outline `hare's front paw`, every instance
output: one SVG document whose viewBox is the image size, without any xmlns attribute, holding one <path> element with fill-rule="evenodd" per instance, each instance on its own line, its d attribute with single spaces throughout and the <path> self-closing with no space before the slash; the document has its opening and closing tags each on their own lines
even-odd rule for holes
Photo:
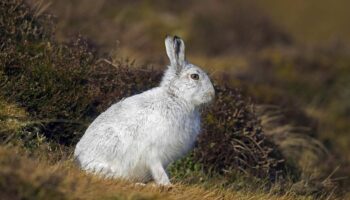
<svg viewBox="0 0 350 200">
<path fill-rule="evenodd" d="M 152 176 L 157 185 L 171 185 L 170 181 L 166 172 L 164 168 L 161 163 L 162 162 L 157 162 L 153 164 L 152 163 L 151 170 Z"/>
</svg>

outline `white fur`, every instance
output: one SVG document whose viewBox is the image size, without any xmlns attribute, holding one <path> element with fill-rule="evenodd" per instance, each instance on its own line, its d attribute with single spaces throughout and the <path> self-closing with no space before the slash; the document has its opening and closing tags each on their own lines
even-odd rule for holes
<svg viewBox="0 0 350 200">
<path fill-rule="evenodd" d="M 200 118 L 199 107 L 211 101 L 214 97 L 214 89 L 207 75 L 200 68 L 186 62 L 184 41 L 177 37 L 172 38 L 168 36 L 165 40 L 166 50 L 171 63 L 164 75 L 160 86 L 136 95 L 127 98 L 113 105 L 97 117 L 88 128 L 76 147 L 74 155 L 81 167 L 86 171 L 113 178 L 121 178 L 140 182 L 145 182 L 153 179 L 157 184 L 164 185 L 171 184 L 165 169 L 169 163 L 186 154 L 192 147 L 200 130 Z M 200 78 L 196 81 L 190 77 L 194 73 L 198 74 Z"/>
</svg>

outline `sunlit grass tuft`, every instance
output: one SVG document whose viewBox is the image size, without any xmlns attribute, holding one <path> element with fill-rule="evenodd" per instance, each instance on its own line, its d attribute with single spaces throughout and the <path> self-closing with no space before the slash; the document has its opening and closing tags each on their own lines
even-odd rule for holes
<svg viewBox="0 0 350 200">
<path fill-rule="evenodd" d="M 13 103 L 8 103 L 10 102 L 6 101 L 4 97 L 0 96 L 0 126 L 2 130 L 15 131 L 16 131 L 24 125 L 23 119 L 24 121 L 28 116 L 28 115 L 25 110 L 26 109 L 21 108 Z"/>
</svg>

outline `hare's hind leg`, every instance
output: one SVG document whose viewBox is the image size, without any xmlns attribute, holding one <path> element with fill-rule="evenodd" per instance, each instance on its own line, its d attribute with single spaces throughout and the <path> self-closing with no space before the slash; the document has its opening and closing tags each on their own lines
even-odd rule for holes
<svg viewBox="0 0 350 200">
<path fill-rule="evenodd" d="M 153 164 L 150 166 L 152 177 L 156 183 L 156 184 L 161 185 L 162 185 L 166 186 L 171 185 L 170 181 L 166 172 L 164 168 L 161 163 L 162 162 L 157 162 Z"/>
</svg>

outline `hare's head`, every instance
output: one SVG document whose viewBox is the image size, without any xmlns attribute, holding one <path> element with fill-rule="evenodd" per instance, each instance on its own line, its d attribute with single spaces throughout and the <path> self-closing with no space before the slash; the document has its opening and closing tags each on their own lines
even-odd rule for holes
<svg viewBox="0 0 350 200">
<path fill-rule="evenodd" d="M 165 87 L 170 93 L 189 102 L 195 106 L 199 106 L 207 103 L 213 100 L 215 95 L 215 91 L 213 86 L 207 74 L 203 70 L 196 66 L 190 63 L 185 60 L 185 46 L 183 40 L 177 36 L 173 37 L 167 36 L 165 40 L 166 51 L 168 56 L 170 60 L 170 64 L 164 75 L 161 83 L 161 87 Z"/>
</svg>

